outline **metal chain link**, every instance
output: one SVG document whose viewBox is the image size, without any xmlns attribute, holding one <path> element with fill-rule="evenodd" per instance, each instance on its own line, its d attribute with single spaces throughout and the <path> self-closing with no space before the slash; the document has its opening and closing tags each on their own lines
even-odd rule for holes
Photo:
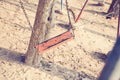
<svg viewBox="0 0 120 80">
<path fill-rule="evenodd" d="M 39 40 L 37 35 L 36 37 L 36 35 L 31 24 L 27 14 L 24 6 L 23 2 L 20 0 L 21 7 L 25 16 L 26 19 L 31 30 L 35 37 L 37 41 L 37 44 L 39 44 Z M 36 46 L 35 45 L 35 47 L 36 47 Z"/>
<path fill-rule="evenodd" d="M 30 26 L 30 27 L 32 31 L 32 26 L 28 17 L 25 9 L 22 1 L 20 0 L 21 7 L 24 13 L 29 26 Z"/>
</svg>

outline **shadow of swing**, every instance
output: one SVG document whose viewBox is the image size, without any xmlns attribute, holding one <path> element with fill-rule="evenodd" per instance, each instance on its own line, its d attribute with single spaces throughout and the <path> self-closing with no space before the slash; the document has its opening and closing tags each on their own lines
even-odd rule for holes
<svg viewBox="0 0 120 80">
<path fill-rule="evenodd" d="M 27 3 L 25 2 L 24 6 L 26 10 L 30 11 L 35 13 L 37 9 L 37 4 Z M 9 0 L 4 0 L 0 2 L 2 2 L 7 3 L 11 5 L 13 5 L 17 7 L 21 7 L 20 4 L 20 2 L 19 1 Z"/>
<path fill-rule="evenodd" d="M 78 72 L 74 70 L 70 70 L 68 69 L 53 63 L 54 62 L 48 62 L 43 60 L 42 62 L 41 60 L 41 65 L 36 68 L 39 69 L 39 70 L 44 72 L 53 76 L 56 76 L 63 79 L 68 80 L 80 80 L 84 79 L 91 80 L 96 80 L 96 78 L 92 76 L 87 74 L 84 72 Z M 17 52 L 9 50 L 4 48 L 0 48 L 0 62 L 4 60 L 9 62 L 12 63 L 17 63 L 18 64 L 19 63 L 24 65 L 26 65 L 22 63 L 24 62 L 21 62 L 21 55 L 23 57 L 24 54 L 22 53 Z M 31 67 L 33 67 L 32 65 Z"/>
<path fill-rule="evenodd" d="M 69 29 L 69 25 L 68 24 L 58 23 L 57 26 L 58 26 L 65 29 Z"/>
<path fill-rule="evenodd" d="M 100 12 L 92 10 L 83 10 L 86 12 L 93 13 L 91 14 L 96 14 L 97 12 L 98 15 L 105 16 L 107 15 L 107 12 Z"/>
<path fill-rule="evenodd" d="M 107 38 L 113 40 L 117 39 L 116 38 L 112 36 L 103 34 L 92 30 L 90 29 L 85 28 L 83 29 L 94 34 Z"/>
<path fill-rule="evenodd" d="M 105 4 L 110 5 L 110 3 L 106 2 L 105 3 Z M 98 2 L 98 0 L 94 0 L 92 1 Z"/>
</svg>

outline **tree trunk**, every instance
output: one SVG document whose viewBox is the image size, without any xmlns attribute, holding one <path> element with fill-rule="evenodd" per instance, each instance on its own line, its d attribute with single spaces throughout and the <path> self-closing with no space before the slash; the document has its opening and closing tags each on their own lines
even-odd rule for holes
<svg viewBox="0 0 120 80">
<path fill-rule="evenodd" d="M 39 0 L 38 8 L 37 11 L 35 20 L 31 36 L 28 49 L 27 51 L 25 60 L 26 64 L 31 65 L 38 66 L 40 64 L 41 58 L 42 55 L 40 55 L 37 48 L 36 47 L 38 44 L 46 40 L 46 38 L 49 33 L 50 27 L 51 27 L 53 23 L 53 19 L 54 9 L 53 10 L 54 4 L 56 0 Z"/>
<path fill-rule="evenodd" d="M 108 14 L 106 18 L 109 19 L 111 19 L 113 17 L 117 17 L 119 14 L 119 9 L 118 11 L 119 6 L 118 1 L 120 0 L 112 0 L 112 2 L 108 10 L 107 14 Z"/>
</svg>

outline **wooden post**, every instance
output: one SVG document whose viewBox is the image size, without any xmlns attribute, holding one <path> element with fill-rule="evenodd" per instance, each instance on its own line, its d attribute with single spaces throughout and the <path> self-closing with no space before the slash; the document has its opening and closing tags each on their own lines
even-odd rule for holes
<svg viewBox="0 0 120 80">
<path fill-rule="evenodd" d="M 54 4 L 56 0 L 39 0 L 38 8 L 37 9 L 36 16 L 32 32 L 30 40 L 28 49 L 27 51 L 25 60 L 26 64 L 31 65 L 38 66 L 40 63 L 41 59 L 41 55 L 39 53 L 37 48 L 36 47 L 38 44 L 46 40 L 46 37 L 48 34 L 53 21 L 53 17 L 54 11 L 53 6 L 54 8 Z"/>
</svg>

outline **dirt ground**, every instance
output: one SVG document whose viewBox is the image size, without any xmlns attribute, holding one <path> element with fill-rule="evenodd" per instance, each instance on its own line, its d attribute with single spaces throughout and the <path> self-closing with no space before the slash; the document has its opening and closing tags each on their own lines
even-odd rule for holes
<svg viewBox="0 0 120 80">
<path fill-rule="evenodd" d="M 107 55 L 109 51 L 111 51 L 112 48 L 114 44 L 116 38 L 117 26 L 117 20 L 107 20 L 105 19 L 106 13 L 108 9 L 111 2 L 111 0 L 106 0 L 105 5 L 106 6 L 97 6 L 98 0 L 90 0 L 85 8 L 84 12 L 83 12 L 80 20 L 79 20 L 77 24 L 72 21 L 75 28 L 74 35 L 75 33 L 75 39 L 72 40 L 57 47 L 47 51 L 43 54 L 41 54 L 43 58 L 42 64 L 39 68 L 35 68 L 31 66 L 29 66 L 21 62 L 21 56 L 25 54 L 28 47 L 31 31 L 30 26 L 21 7 L 20 1 L 18 0 L 0 0 L 0 80 L 96 80 L 99 75 L 105 63 L 106 58 L 107 60 Z M 62 33 L 64 31 L 66 31 L 68 21 L 65 4 L 64 6 L 63 4 L 63 9 L 61 11 L 60 4 L 60 0 L 56 1 L 56 6 L 55 8 L 63 13 L 62 15 L 58 13 L 55 14 L 55 25 L 51 30 L 49 39 L 50 38 Z M 37 7 L 38 3 L 38 0 L 22 0 L 23 4 L 28 17 L 31 24 L 33 27 Z M 70 9 L 74 12 L 76 17 L 77 17 L 85 0 L 68 0 Z"/>
</svg>

